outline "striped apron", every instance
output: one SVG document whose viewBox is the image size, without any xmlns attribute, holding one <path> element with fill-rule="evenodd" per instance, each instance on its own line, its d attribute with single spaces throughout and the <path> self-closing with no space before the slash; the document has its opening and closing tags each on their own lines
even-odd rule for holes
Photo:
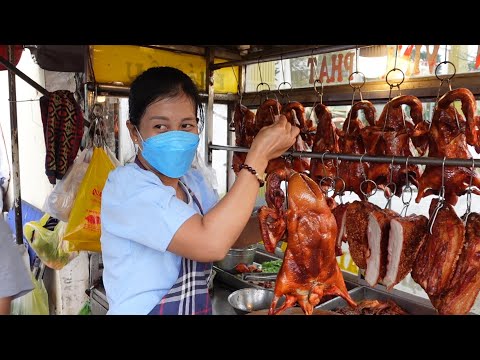
<svg viewBox="0 0 480 360">
<path fill-rule="evenodd" d="M 203 263 L 192 260 L 186 258 L 182 258 L 179 274 L 177 279 L 173 286 L 169 291 L 154 308 L 150 311 L 149 315 L 212 315 L 212 309 L 208 286 L 212 272 L 212 263 Z M 192 191 L 186 185 L 182 183 L 190 194 L 192 199 L 199 209 L 202 216 L 204 215 L 202 208 L 199 201 Z M 143 168 L 139 161 L 137 163 Z"/>
</svg>

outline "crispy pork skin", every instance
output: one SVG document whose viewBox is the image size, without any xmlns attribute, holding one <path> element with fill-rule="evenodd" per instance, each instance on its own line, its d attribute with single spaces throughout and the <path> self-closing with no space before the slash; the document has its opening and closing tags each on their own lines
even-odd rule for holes
<svg viewBox="0 0 480 360">
<path fill-rule="evenodd" d="M 447 291 L 442 294 L 436 302 L 436 307 L 440 314 L 467 314 L 472 307 L 477 297 L 480 290 L 480 214 L 476 213 L 469 214 L 466 226 L 466 236 L 465 243 L 458 261 L 456 269 Z"/>
<path fill-rule="evenodd" d="M 347 241 L 349 245 L 349 251 L 352 259 L 359 268 L 363 269 L 367 269 L 367 260 L 369 256 L 368 233 L 369 214 L 375 209 L 379 210 L 380 208 L 374 204 L 367 201 L 355 201 L 350 203 L 346 211 L 346 226 L 345 226 L 347 237 Z"/>
<path fill-rule="evenodd" d="M 428 232 L 426 240 L 420 249 L 414 264 L 412 272 L 412 278 L 426 291 L 433 303 L 433 298 L 439 295 L 446 290 L 454 273 L 457 261 L 465 241 L 465 226 L 451 205 L 445 202 L 438 212 L 432 230 L 432 234 Z M 430 206 L 429 214 L 431 220 L 438 203 L 438 199 L 433 199 Z"/>
<path fill-rule="evenodd" d="M 400 215 L 399 214 L 390 210 L 375 209 L 368 214 L 368 224 L 367 235 L 369 251 L 369 255 L 367 259 L 367 266 L 365 274 L 365 279 L 370 286 L 374 286 L 385 276 L 386 272 L 388 257 L 388 249 L 390 225 L 390 220 Z"/>
<path fill-rule="evenodd" d="M 389 290 L 402 280 L 411 270 L 420 248 L 427 236 L 427 227 L 428 219 L 422 215 L 411 215 L 406 217 L 397 217 L 390 220 L 390 226 L 388 248 L 388 258 L 386 275 L 383 279 L 383 283 Z"/>
</svg>

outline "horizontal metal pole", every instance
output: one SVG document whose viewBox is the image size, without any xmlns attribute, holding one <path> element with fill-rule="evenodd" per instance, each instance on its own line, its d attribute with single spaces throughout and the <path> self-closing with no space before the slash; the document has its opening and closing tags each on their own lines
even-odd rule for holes
<svg viewBox="0 0 480 360">
<path fill-rule="evenodd" d="M 44 88 L 29 77 L 21 71 L 19 69 L 6 59 L 4 57 L 0 56 L 0 63 L 6 67 L 7 69 L 11 71 L 38 91 L 47 97 L 50 93 Z"/>
<path fill-rule="evenodd" d="M 292 151 L 283 153 L 283 156 L 290 156 L 321 159 L 335 159 L 351 161 L 357 161 L 377 163 L 391 163 L 393 158 L 393 164 L 406 164 L 407 157 L 395 156 L 380 156 L 360 155 L 354 154 L 332 153 L 303 152 L 295 151 Z M 480 167 L 480 159 L 470 159 L 448 158 L 445 161 L 445 166 L 453 166 L 472 167 L 472 162 L 475 167 Z M 441 166 L 444 161 L 442 158 L 424 157 L 416 157 L 412 156 L 408 158 L 408 164 L 429 165 L 436 165 Z M 210 144 L 209 147 L 212 150 L 221 150 L 241 152 L 248 152 L 250 148 L 230 146 Z"/>
<path fill-rule="evenodd" d="M 235 61 L 230 61 L 222 63 L 215 64 L 211 66 L 211 70 L 216 70 L 222 68 L 234 66 L 239 66 L 253 64 L 260 62 L 277 61 L 275 60 L 287 59 L 305 56 L 309 56 L 319 54 L 331 52 L 342 51 L 346 50 L 353 49 L 357 46 L 361 47 L 366 45 L 316 45 L 318 46 L 313 46 L 306 49 L 305 48 L 297 50 L 291 51 L 286 50 L 273 53 L 267 55 L 265 54 L 258 55 L 253 59 L 254 53 L 247 59 Z"/>
<path fill-rule="evenodd" d="M 123 97 L 129 97 L 130 87 L 123 85 L 105 84 L 97 84 L 97 94 L 100 95 L 118 96 Z M 227 94 L 215 93 L 214 96 L 214 100 L 217 102 L 232 102 L 238 101 L 238 94 L 234 94 L 228 93 Z M 202 92 L 199 94 L 201 99 L 206 101 L 208 98 L 208 94 Z M 87 86 L 89 91 L 94 91 L 96 86 L 92 83 L 88 83 Z"/>
</svg>

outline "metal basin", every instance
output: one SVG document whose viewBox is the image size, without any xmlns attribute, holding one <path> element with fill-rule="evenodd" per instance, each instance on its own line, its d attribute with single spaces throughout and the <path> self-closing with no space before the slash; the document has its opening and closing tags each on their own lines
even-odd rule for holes
<svg viewBox="0 0 480 360">
<path fill-rule="evenodd" d="M 274 296 L 274 292 L 270 290 L 265 289 L 249 288 L 244 288 L 234 292 L 229 295 L 228 300 L 229 304 L 233 307 L 236 313 L 241 315 L 246 314 L 250 312 L 260 310 L 269 309 Z M 278 300 L 277 307 L 281 306 L 286 299 L 283 297 Z"/>
<path fill-rule="evenodd" d="M 245 248 L 237 249 L 232 248 L 228 252 L 224 259 L 221 260 L 214 263 L 214 265 L 221 269 L 232 273 L 236 273 L 235 268 L 238 264 L 243 263 L 247 265 L 253 264 L 257 246 L 257 244 L 253 244 Z"/>
</svg>

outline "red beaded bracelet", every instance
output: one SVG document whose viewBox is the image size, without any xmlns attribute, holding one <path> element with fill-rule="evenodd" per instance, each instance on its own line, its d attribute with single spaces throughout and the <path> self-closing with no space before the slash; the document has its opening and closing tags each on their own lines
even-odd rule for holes
<svg viewBox="0 0 480 360">
<path fill-rule="evenodd" d="M 238 166 L 239 170 L 245 169 L 247 170 L 255 176 L 256 176 L 257 179 L 259 183 L 259 187 L 263 187 L 265 183 L 265 181 L 260 178 L 257 173 L 255 169 L 254 169 L 250 166 L 244 163 L 243 163 Z M 234 168 L 232 164 L 232 169 Z"/>
</svg>

